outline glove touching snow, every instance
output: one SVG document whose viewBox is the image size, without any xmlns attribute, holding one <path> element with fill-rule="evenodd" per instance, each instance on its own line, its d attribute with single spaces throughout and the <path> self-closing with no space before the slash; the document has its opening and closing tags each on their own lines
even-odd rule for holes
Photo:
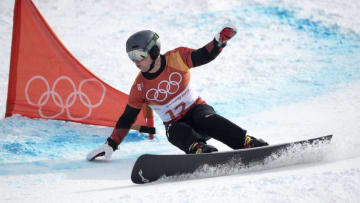
<svg viewBox="0 0 360 203">
<path fill-rule="evenodd" d="M 93 150 L 92 151 L 88 153 L 87 158 L 88 161 L 92 161 L 96 159 L 97 157 L 104 156 L 106 160 L 112 159 L 111 158 L 111 157 L 114 151 L 118 149 L 118 147 L 114 141 L 110 138 L 108 138 L 106 143 L 105 143 L 98 148 Z"/>
</svg>

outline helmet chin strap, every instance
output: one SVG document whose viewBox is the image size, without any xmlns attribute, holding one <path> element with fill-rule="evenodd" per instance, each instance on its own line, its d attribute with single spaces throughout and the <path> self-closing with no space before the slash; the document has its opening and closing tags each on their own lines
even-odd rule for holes
<svg viewBox="0 0 360 203">
<path fill-rule="evenodd" d="M 150 68 L 145 72 L 148 73 L 154 68 L 155 64 L 155 60 L 153 60 L 150 66 Z"/>
</svg>

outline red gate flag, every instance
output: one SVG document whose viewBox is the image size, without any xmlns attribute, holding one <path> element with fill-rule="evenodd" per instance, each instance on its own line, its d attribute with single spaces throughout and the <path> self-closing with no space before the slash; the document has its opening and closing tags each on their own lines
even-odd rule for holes
<svg viewBox="0 0 360 203">
<path fill-rule="evenodd" d="M 118 118 L 123 112 L 128 101 L 128 95 L 113 88 L 101 80 L 84 67 L 63 45 L 41 15 L 31 0 L 16 0 L 14 10 L 14 18 L 11 55 L 7 102 L 6 117 L 16 114 L 20 114 L 32 118 L 40 118 L 73 121 L 82 123 L 107 126 L 114 126 Z M 152 111 L 149 107 L 144 106 L 135 124 L 134 128 L 143 125 L 153 127 L 153 115 Z"/>
</svg>

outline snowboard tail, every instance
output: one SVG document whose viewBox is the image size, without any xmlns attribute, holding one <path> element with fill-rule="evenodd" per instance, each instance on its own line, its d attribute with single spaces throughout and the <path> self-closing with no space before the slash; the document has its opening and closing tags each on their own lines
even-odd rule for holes
<svg viewBox="0 0 360 203">
<path fill-rule="evenodd" d="M 213 166 L 225 164 L 231 161 L 238 163 L 244 166 L 254 163 L 262 162 L 267 158 L 274 155 L 279 155 L 297 145 L 304 145 L 304 147 L 314 144 L 321 143 L 328 143 L 332 140 L 332 135 L 328 135 L 321 137 L 300 141 L 254 148 L 234 150 L 225 152 L 220 152 L 197 154 L 186 154 L 164 155 L 145 154 L 140 156 L 135 163 L 132 171 L 131 178 L 132 181 L 137 184 L 149 183 L 157 180 L 163 176 L 171 176 L 192 173 L 202 166 L 206 165 Z"/>
</svg>

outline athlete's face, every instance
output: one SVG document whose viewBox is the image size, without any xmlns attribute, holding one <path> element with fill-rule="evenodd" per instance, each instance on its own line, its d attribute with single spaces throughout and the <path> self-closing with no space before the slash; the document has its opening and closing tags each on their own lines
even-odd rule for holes
<svg viewBox="0 0 360 203">
<path fill-rule="evenodd" d="M 149 69 L 152 62 L 152 60 L 149 54 L 146 58 L 140 61 L 132 60 L 135 64 L 140 70 L 142 72 L 147 72 Z"/>
</svg>

